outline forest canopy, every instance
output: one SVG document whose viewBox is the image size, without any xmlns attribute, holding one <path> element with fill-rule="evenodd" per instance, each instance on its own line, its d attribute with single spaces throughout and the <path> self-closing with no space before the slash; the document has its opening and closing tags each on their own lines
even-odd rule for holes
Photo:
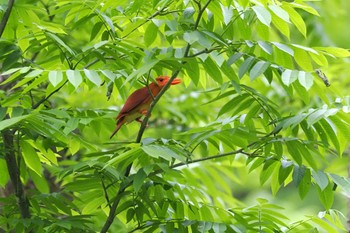
<svg viewBox="0 0 350 233">
<path fill-rule="evenodd" d="M 349 57 L 347 22 L 350 2 L 343 0 L 334 1 L 280 0 L 187 0 L 117 1 L 10 0 L 1 2 L 0 15 L 0 232 L 298 232 L 348 232 L 346 202 L 350 192 L 350 181 L 347 175 L 350 137 Z M 137 111 L 120 116 L 125 109 L 133 109 L 129 95 L 142 88 L 144 94 L 132 99 L 147 102 L 147 111 Z M 117 116 L 140 121 L 124 122 L 119 131 L 110 139 L 118 121 Z M 159 76 L 168 77 L 159 89 Z"/>
</svg>

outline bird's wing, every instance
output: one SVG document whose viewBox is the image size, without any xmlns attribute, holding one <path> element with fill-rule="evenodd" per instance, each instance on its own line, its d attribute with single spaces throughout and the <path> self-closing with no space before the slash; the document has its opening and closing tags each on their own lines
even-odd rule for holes
<svg viewBox="0 0 350 233">
<path fill-rule="evenodd" d="M 151 97 L 149 91 L 147 87 L 143 87 L 143 88 L 137 90 L 130 95 L 127 99 L 124 105 L 116 119 L 118 119 L 128 113 L 132 111 L 136 108 L 142 104 L 148 102 Z"/>
</svg>

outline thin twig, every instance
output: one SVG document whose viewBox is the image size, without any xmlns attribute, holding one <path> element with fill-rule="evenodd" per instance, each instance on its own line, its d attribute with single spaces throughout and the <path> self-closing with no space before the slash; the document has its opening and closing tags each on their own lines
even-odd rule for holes
<svg viewBox="0 0 350 233">
<path fill-rule="evenodd" d="M 48 100 L 51 96 L 58 92 L 68 81 L 68 78 L 63 84 L 49 94 L 48 96 L 44 97 L 41 99 L 34 105 L 33 106 L 32 108 L 34 109 L 38 108 L 41 104 Z"/>
<path fill-rule="evenodd" d="M 100 177 L 104 193 L 105 198 L 109 207 L 110 208 L 111 208 L 110 201 L 108 194 L 107 189 L 104 182 L 103 177 L 103 175 Z"/>
<path fill-rule="evenodd" d="M 160 14 L 168 7 L 166 6 L 161 9 L 157 11 L 146 19 L 146 20 L 136 27 L 134 28 L 128 33 L 121 38 L 122 39 L 123 39 L 130 35 L 131 34 L 139 28 L 154 18 L 159 15 L 166 15 L 163 13 L 164 14 Z"/>
<path fill-rule="evenodd" d="M 207 48 L 198 52 L 187 56 L 187 58 L 197 57 L 198 56 L 202 54 L 207 54 L 212 52 L 216 50 L 220 50 L 222 48 L 220 47 L 215 47 L 213 48 L 207 49 Z"/>
</svg>

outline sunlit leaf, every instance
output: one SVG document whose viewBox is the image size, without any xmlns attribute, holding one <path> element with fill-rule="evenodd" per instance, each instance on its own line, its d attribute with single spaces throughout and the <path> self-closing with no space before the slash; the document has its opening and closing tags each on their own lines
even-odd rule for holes
<svg viewBox="0 0 350 233">
<path fill-rule="evenodd" d="M 269 11 L 264 7 L 263 6 L 255 5 L 257 6 L 253 6 L 252 8 L 260 22 L 266 25 L 266 26 L 270 26 L 271 20 L 271 15 Z"/>
<path fill-rule="evenodd" d="M 56 87 L 63 79 L 63 75 L 62 71 L 50 71 L 49 74 L 49 80 L 54 87 Z"/>
<path fill-rule="evenodd" d="M 81 84 L 83 80 L 81 75 L 79 71 L 77 70 L 67 70 L 66 73 L 68 79 L 71 84 L 76 88 L 78 88 L 80 84 Z"/>
<path fill-rule="evenodd" d="M 303 71 L 300 71 L 298 75 L 298 80 L 300 84 L 304 87 L 305 87 L 306 90 L 308 90 L 312 87 L 313 83 L 313 78 L 311 74 Z"/>
<path fill-rule="evenodd" d="M 250 77 L 251 81 L 255 80 L 258 77 L 263 74 L 270 65 L 270 63 L 268 62 L 262 61 L 257 62 L 255 65 L 254 65 L 250 71 Z"/>
<path fill-rule="evenodd" d="M 38 155 L 34 148 L 26 141 L 21 141 L 20 144 L 23 152 L 22 154 L 26 165 L 34 172 L 39 176 L 41 177 L 42 175 L 42 169 L 40 160 Z"/>
<path fill-rule="evenodd" d="M 284 20 L 285 22 L 290 23 L 289 16 L 289 15 L 284 9 L 277 5 L 271 5 L 273 4 L 269 5 L 269 9 L 273 11 L 272 12 L 280 18 Z"/>
<path fill-rule="evenodd" d="M 102 82 L 102 81 L 97 72 L 93 70 L 90 70 L 84 69 L 84 72 L 87 78 L 97 86 L 100 86 Z"/>
</svg>

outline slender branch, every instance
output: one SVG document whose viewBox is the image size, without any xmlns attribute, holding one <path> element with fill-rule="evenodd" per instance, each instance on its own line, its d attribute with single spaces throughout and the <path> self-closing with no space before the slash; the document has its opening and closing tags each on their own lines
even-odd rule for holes
<svg viewBox="0 0 350 233">
<path fill-rule="evenodd" d="M 34 109 L 38 108 L 41 104 L 48 100 L 51 96 L 58 92 L 68 81 L 67 79 L 63 84 L 49 94 L 48 96 L 44 97 L 41 99 L 35 104 L 34 104 L 32 108 Z"/>
<path fill-rule="evenodd" d="M 166 6 L 161 9 L 157 11 L 146 19 L 146 20 L 136 27 L 131 30 L 128 34 L 124 35 L 121 39 L 123 39 L 130 35 L 131 34 L 135 31 L 140 27 L 142 26 L 154 18 L 159 15 L 165 15 L 165 13 L 161 13 L 166 9 L 167 6 Z M 171 11 L 170 13 L 172 13 Z"/>
<path fill-rule="evenodd" d="M 255 152 L 254 153 L 250 153 L 244 152 L 244 148 L 243 148 L 238 149 L 238 150 L 225 153 L 215 155 L 204 157 L 186 162 L 187 163 L 182 162 L 175 164 L 169 167 L 170 169 L 183 166 L 186 165 L 196 163 L 214 159 L 221 158 L 236 154 L 240 153 L 244 154 L 248 156 L 252 156 Z M 248 148 L 260 142 L 262 140 L 258 140 L 260 141 L 256 141 L 251 143 L 246 147 Z M 258 157 L 260 156 L 256 156 L 254 157 Z"/>
<path fill-rule="evenodd" d="M 198 52 L 187 56 L 187 58 L 190 58 L 199 56 L 199 55 L 207 53 L 207 54 L 212 52 L 216 50 L 220 50 L 222 48 L 220 47 L 216 47 L 208 49 L 207 48 Z"/>
<path fill-rule="evenodd" d="M 106 188 L 103 178 L 103 173 L 101 177 L 100 175 L 101 182 L 103 189 L 105 198 L 107 202 L 107 204 L 109 207 L 110 208 L 111 208 L 110 201 L 107 190 L 107 186 Z"/>
<path fill-rule="evenodd" d="M 10 15 L 14 4 L 15 0 L 9 0 L 8 3 L 7 9 L 6 10 L 4 14 L 0 23 L 0 38 L 1 38 L 6 26 Z"/>
</svg>

